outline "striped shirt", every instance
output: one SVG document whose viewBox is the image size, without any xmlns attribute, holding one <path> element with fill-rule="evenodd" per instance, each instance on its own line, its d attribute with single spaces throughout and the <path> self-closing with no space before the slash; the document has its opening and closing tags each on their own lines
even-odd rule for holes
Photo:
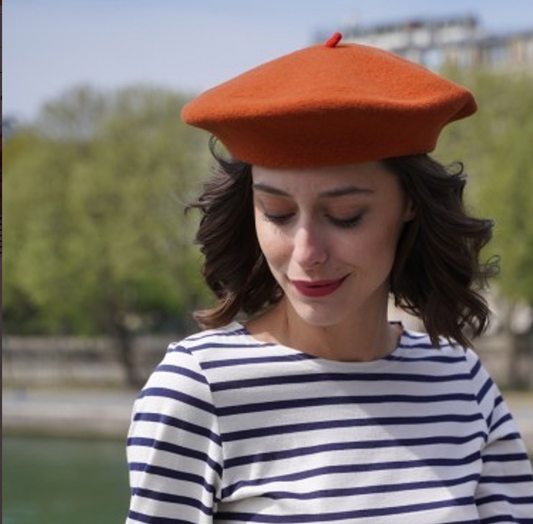
<svg viewBox="0 0 533 524">
<path fill-rule="evenodd" d="M 132 497 L 127 524 L 206 524 L 279 523 L 452 524 L 533 523 L 533 477 L 525 447 L 499 391 L 472 350 L 444 344 L 436 350 L 425 335 L 404 330 L 396 351 L 379 360 L 368 362 L 341 362 L 321 359 L 278 344 L 258 342 L 240 323 L 234 322 L 226 328 L 199 333 L 172 345 L 136 400 L 128 442 L 128 457 Z"/>
</svg>

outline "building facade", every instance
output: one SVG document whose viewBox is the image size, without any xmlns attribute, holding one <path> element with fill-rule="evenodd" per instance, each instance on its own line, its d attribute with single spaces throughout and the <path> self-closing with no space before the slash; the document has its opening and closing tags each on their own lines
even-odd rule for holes
<svg viewBox="0 0 533 524">
<path fill-rule="evenodd" d="M 513 71 L 533 70 L 533 29 L 519 32 L 497 34 L 489 32 L 481 26 L 477 18 L 473 16 L 432 19 L 415 19 L 402 22 L 376 25 L 363 27 L 358 25 L 345 27 L 342 32 L 344 41 L 364 44 L 388 50 L 437 71 L 446 65 L 461 68 L 481 68 L 490 70 Z"/>
</svg>

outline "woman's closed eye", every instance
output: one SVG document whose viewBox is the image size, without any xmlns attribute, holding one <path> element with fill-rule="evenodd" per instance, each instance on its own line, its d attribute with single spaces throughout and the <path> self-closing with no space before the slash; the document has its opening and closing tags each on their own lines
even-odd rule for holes
<svg viewBox="0 0 533 524">
<path fill-rule="evenodd" d="M 284 224 L 290 220 L 294 215 L 294 213 L 275 213 L 264 211 L 262 213 L 263 218 L 268 222 L 272 222 L 272 223 L 280 225 Z"/>
<path fill-rule="evenodd" d="M 345 218 L 338 217 L 328 214 L 323 215 L 330 224 L 340 228 L 351 228 L 356 226 L 360 221 L 364 214 L 361 212 L 355 215 Z M 295 212 L 282 213 L 278 213 L 263 211 L 262 213 L 263 217 L 267 222 L 271 222 L 278 225 L 283 225 L 290 221 L 295 216 Z"/>
<path fill-rule="evenodd" d="M 326 215 L 327 220 L 332 224 L 338 227 L 343 228 L 348 228 L 355 227 L 360 221 L 364 214 L 361 212 L 354 216 L 343 218 L 335 217 L 331 215 Z"/>
</svg>

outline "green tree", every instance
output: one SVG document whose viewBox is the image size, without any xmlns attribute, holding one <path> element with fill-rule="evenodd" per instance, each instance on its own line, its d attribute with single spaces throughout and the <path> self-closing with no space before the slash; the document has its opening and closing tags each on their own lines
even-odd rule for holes
<svg viewBox="0 0 533 524">
<path fill-rule="evenodd" d="M 205 292 L 199 276 L 199 257 L 192 245 L 193 222 L 183 216 L 184 206 L 196 192 L 207 168 L 204 136 L 180 123 L 179 113 L 186 100 L 185 96 L 153 88 L 130 88 L 114 94 L 103 94 L 88 88 L 78 88 L 45 105 L 36 123 L 14 136 L 4 147 L 4 206 L 8 224 L 4 236 L 4 316 L 7 329 L 21 328 L 32 332 L 90 334 L 106 333 L 114 337 L 130 383 L 137 384 L 132 358 L 131 337 L 139 328 L 160 324 L 166 318 L 185 318 L 188 311 L 201 300 Z"/>
<path fill-rule="evenodd" d="M 469 190 L 470 204 L 478 214 L 492 218 L 495 222 L 494 238 L 486 254 L 496 254 L 501 257 L 501 273 L 497 280 L 498 292 L 511 304 L 522 303 L 533 307 L 533 156 L 532 152 L 533 122 L 533 76 L 525 74 L 503 75 L 479 71 L 456 75 L 458 81 L 470 87 L 475 94 L 479 105 L 478 113 L 458 126 L 452 125 L 445 131 L 437 154 L 445 156 L 448 161 L 451 155 L 464 161 L 469 177 Z M 513 359 L 519 368 L 524 361 L 523 351 L 529 353 L 529 362 L 533 357 L 533 328 L 527 333 L 515 334 L 515 353 Z M 524 382 L 518 375 L 518 367 L 514 379 L 518 383 Z"/>
</svg>

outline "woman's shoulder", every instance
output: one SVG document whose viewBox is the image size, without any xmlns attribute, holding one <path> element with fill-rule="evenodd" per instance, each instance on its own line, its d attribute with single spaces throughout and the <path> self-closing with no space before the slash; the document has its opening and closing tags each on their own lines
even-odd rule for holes
<svg viewBox="0 0 533 524">
<path fill-rule="evenodd" d="M 201 349 L 213 344 L 219 344 L 230 343 L 236 340 L 240 340 L 247 335 L 247 332 L 243 325 L 236 321 L 234 321 L 226 325 L 218 328 L 208 329 L 196 332 L 185 337 L 179 341 L 172 342 L 168 347 L 174 347 L 181 346 L 186 347 L 190 350 Z"/>
<path fill-rule="evenodd" d="M 440 337 L 437 344 L 433 343 L 428 333 L 408 329 L 404 329 L 400 340 L 399 349 L 406 355 L 415 355 L 432 359 L 440 359 L 443 361 L 449 360 L 454 362 L 473 363 L 479 360 L 472 348 L 463 346 L 455 341 Z"/>
<path fill-rule="evenodd" d="M 181 340 L 169 344 L 161 361 L 152 372 L 140 394 L 138 404 L 146 407 L 153 399 L 165 399 L 168 409 L 173 410 L 178 403 L 183 403 L 197 407 L 201 403 L 206 412 L 210 412 L 209 407 L 212 403 L 209 372 L 210 366 L 220 348 L 225 347 L 235 347 L 246 332 L 240 324 L 235 322 L 218 329 L 206 330 L 187 336 Z M 198 399 L 193 401 L 186 399 Z"/>
<path fill-rule="evenodd" d="M 203 330 L 187 336 L 179 341 L 172 342 L 168 345 L 167 352 L 182 352 L 194 355 L 200 358 L 204 355 L 208 355 L 215 350 L 219 351 L 225 348 L 227 349 L 249 345 L 254 345 L 245 327 L 236 320 L 226 325 L 218 328 Z"/>
<path fill-rule="evenodd" d="M 179 341 L 173 342 L 168 345 L 165 360 L 180 360 L 182 361 L 193 360 L 201 367 L 206 363 L 215 358 L 217 359 L 234 356 L 238 353 L 240 354 L 248 348 L 254 348 L 261 345 L 252 338 L 244 326 L 237 321 L 233 321 L 225 326 L 213 329 L 203 330 L 187 336 Z"/>
<path fill-rule="evenodd" d="M 403 331 L 400 343 L 402 347 L 408 348 L 433 350 L 438 351 L 459 351 L 464 352 L 469 349 L 452 340 L 447 339 L 443 337 L 439 337 L 437 345 L 433 343 L 428 333 L 411 329 L 404 328 Z"/>
</svg>

